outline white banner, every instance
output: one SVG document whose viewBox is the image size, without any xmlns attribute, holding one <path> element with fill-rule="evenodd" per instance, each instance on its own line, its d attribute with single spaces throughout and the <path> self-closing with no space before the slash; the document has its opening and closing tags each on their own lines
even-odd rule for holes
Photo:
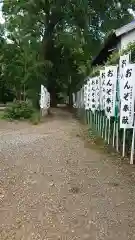
<svg viewBox="0 0 135 240">
<path fill-rule="evenodd" d="M 120 56 L 119 65 L 119 73 L 120 87 L 119 86 L 120 92 L 120 97 L 121 95 L 121 90 L 123 87 L 123 77 L 124 69 L 127 65 L 127 63 L 128 65 L 130 61 L 130 57 L 131 53 L 127 53 L 129 54 L 126 54 L 122 56 Z"/>
<path fill-rule="evenodd" d="M 40 101 L 40 108 L 42 109 L 46 109 L 50 107 L 50 94 L 46 88 L 42 85 L 41 84 L 41 88 Z"/>
<path fill-rule="evenodd" d="M 42 110 L 45 106 L 45 101 L 46 103 L 45 99 L 46 95 L 45 97 L 45 90 L 43 85 L 41 85 L 41 89 L 40 100 L 40 107 Z"/>
<path fill-rule="evenodd" d="M 91 80 L 89 77 L 87 80 L 87 84 L 85 85 L 84 90 L 85 91 L 84 95 L 85 109 L 88 110 L 90 109 L 91 99 L 90 100 L 91 94 Z"/>
<path fill-rule="evenodd" d="M 131 128 L 133 127 L 134 113 L 134 109 L 135 91 L 135 64 L 128 64 L 124 69 L 123 78 L 123 82 L 121 92 L 121 101 L 120 118 L 120 128 Z"/>
<path fill-rule="evenodd" d="M 85 84 L 84 87 L 84 104 L 86 110 L 87 98 L 87 84 Z"/>
<path fill-rule="evenodd" d="M 81 91 L 81 108 L 85 107 L 84 106 L 84 88 L 82 86 Z"/>
<path fill-rule="evenodd" d="M 123 74 L 123 70 L 127 65 L 128 63 L 129 65 L 130 57 L 130 53 L 127 54 L 122 56 L 120 56 L 119 67 L 120 75 Z"/>
<path fill-rule="evenodd" d="M 103 110 L 105 109 L 105 70 L 101 70 L 100 73 L 100 109 Z"/>
<path fill-rule="evenodd" d="M 96 78 L 95 76 L 96 86 L 95 84 L 96 92 L 96 110 L 99 110 L 100 108 L 100 78 L 98 75 Z"/>
<path fill-rule="evenodd" d="M 50 108 L 50 94 L 47 90 L 47 109 Z"/>
<path fill-rule="evenodd" d="M 116 91 L 117 75 L 117 71 L 118 67 L 116 66 L 109 66 L 105 67 L 105 82 L 106 86 L 105 89 L 106 87 L 105 96 L 105 112 L 108 118 L 109 118 L 115 115 L 115 109 L 116 95 Z"/>
<path fill-rule="evenodd" d="M 93 110 L 93 113 L 96 109 L 96 77 L 92 78 L 91 79 L 91 85 L 90 92 L 91 98 L 90 101 L 91 99 L 91 103 L 90 106 L 92 112 Z"/>
</svg>

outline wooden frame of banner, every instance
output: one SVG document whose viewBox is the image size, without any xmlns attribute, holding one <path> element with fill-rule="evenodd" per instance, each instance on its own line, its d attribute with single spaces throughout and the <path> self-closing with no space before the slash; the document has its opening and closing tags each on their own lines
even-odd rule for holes
<svg viewBox="0 0 135 240">
<path fill-rule="evenodd" d="M 90 112 L 91 118 L 90 116 L 91 122 L 91 128 L 92 126 L 93 119 L 92 116 L 92 112 L 90 108 Z"/>
<path fill-rule="evenodd" d="M 122 157 L 125 157 L 125 147 L 126 133 L 126 128 L 124 128 L 123 131 L 123 140 L 122 153 Z"/>
<path fill-rule="evenodd" d="M 115 148 L 115 136 L 116 138 L 116 151 L 119 152 L 119 117 L 117 116 L 118 117 L 113 120 L 115 121 L 114 124 L 115 125 L 114 128 L 115 133 L 114 136 L 114 140 L 113 145 Z"/>
<path fill-rule="evenodd" d="M 100 120 L 99 131 L 102 136 L 102 126 L 101 128 L 102 124 L 102 112 L 100 110 Z"/>
<path fill-rule="evenodd" d="M 110 122 L 111 118 L 109 116 L 108 123 L 109 123 L 108 126 L 108 145 L 110 142 Z"/>
<path fill-rule="evenodd" d="M 100 111 L 98 111 L 98 130 L 100 134 Z"/>
<path fill-rule="evenodd" d="M 114 120 L 113 133 L 113 147 L 115 147 L 115 142 L 116 130 L 116 122 L 114 118 Z"/>
<path fill-rule="evenodd" d="M 134 153 L 135 149 L 134 151 L 135 137 L 135 116 L 134 117 L 133 129 L 132 138 L 131 151 L 130 160 L 130 164 L 134 164 Z M 135 115 L 135 113 L 133 114 Z"/>
<path fill-rule="evenodd" d="M 94 127 L 97 127 L 95 126 L 96 124 L 96 112 L 94 110 Z"/>
<path fill-rule="evenodd" d="M 101 135 L 101 111 L 99 109 L 99 132 Z"/>
<path fill-rule="evenodd" d="M 135 135 L 135 125 L 133 129 L 132 139 L 131 152 L 130 160 L 130 164 L 134 164 L 134 149 Z"/>
<path fill-rule="evenodd" d="M 102 132 L 101 134 L 102 138 L 104 138 L 104 134 L 105 126 L 105 117 L 106 116 L 102 115 L 103 124 L 101 129 L 103 130 L 101 130 Z"/>
<path fill-rule="evenodd" d="M 87 125 L 89 125 L 89 110 L 87 110 Z"/>
<path fill-rule="evenodd" d="M 97 131 L 99 131 L 99 113 L 97 109 Z"/>
<path fill-rule="evenodd" d="M 95 128 L 97 131 L 97 111 L 95 109 Z"/>
<path fill-rule="evenodd" d="M 108 120 L 106 116 L 105 118 L 105 141 L 107 141 L 107 129 L 108 121 L 106 120 Z"/>
</svg>

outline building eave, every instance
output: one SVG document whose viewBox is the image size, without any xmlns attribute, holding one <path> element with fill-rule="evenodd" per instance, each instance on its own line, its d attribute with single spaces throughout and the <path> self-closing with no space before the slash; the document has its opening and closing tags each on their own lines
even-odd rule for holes
<svg viewBox="0 0 135 240">
<path fill-rule="evenodd" d="M 113 51 L 114 49 L 117 45 L 119 37 L 116 36 L 115 31 L 114 33 L 110 35 L 105 43 L 102 48 L 98 55 L 97 55 L 95 59 L 93 59 L 92 64 L 92 66 L 101 65 L 103 65 L 107 60 L 109 56 Z"/>
<path fill-rule="evenodd" d="M 120 41 L 121 37 L 130 32 L 134 30 L 135 30 L 135 21 L 131 21 L 133 22 L 126 24 L 128 25 L 124 25 L 124 26 L 113 31 L 114 32 L 110 34 L 107 40 L 104 44 L 101 50 L 98 55 L 94 58 L 92 62 L 92 66 L 101 65 L 102 65 L 106 62 L 108 58 L 117 46 L 118 42 Z"/>
</svg>

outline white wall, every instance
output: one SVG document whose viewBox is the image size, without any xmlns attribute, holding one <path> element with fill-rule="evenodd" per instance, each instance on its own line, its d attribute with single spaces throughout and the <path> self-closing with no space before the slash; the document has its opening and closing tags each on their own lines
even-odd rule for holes
<svg viewBox="0 0 135 240">
<path fill-rule="evenodd" d="M 135 40 L 135 30 L 132 31 L 126 34 L 121 37 L 121 42 L 120 46 L 121 44 L 120 49 L 122 49 L 127 47 L 127 46 L 130 42 L 134 42 Z"/>
</svg>

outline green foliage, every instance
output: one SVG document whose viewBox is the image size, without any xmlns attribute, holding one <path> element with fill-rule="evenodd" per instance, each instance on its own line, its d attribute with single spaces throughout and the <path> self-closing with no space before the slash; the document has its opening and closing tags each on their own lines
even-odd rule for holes
<svg viewBox="0 0 135 240">
<path fill-rule="evenodd" d="M 20 43 L 22 44 L 18 45 L 15 43 L 9 44 L 5 44 L 4 49 L 4 53 L 0 60 L 1 61 L 2 69 L 2 73 L 3 73 L 1 77 L 4 83 L 8 88 L 12 89 L 13 94 L 17 97 L 16 98 L 20 100 L 23 97 L 24 100 L 27 95 L 28 88 L 29 89 L 33 89 L 40 88 L 40 84 L 43 82 L 44 78 L 44 71 L 51 68 L 51 63 L 48 61 L 44 61 L 41 56 L 37 53 L 39 50 L 39 45 L 35 45 L 34 49 L 30 44 L 26 42 L 27 43 Z"/>
<path fill-rule="evenodd" d="M 129 53 L 130 51 L 131 55 L 131 62 L 134 63 L 135 63 L 135 42 L 131 42 L 133 43 L 129 43 L 127 47 L 127 48 L 122 51 L 122 55 L 125 54 Z"/>
<path fill-rule="evenodd" d="M 2 40 L 0 45 L 2 54 L 0 61 L 2 74 L 0 83 L 4 89 L 11 89 L 16 98 L 24 100 L 27 96 L 33 100 L 34 94 L 29 93 L 38 93 L 40 90 L 40 84 L 45 84 L 48 88 L 52 96 L 56 95 L 54 92 L 58 93 L 63 92 L 67 94 L 72 92 L 81 85 L 85 76 L 89 75 L 92 70 L 90 66 L 92 57 L 97 54 L 103 39 L 105 35 L 113 29 L 118 27 L 130 21 L 131 17 L 128 12 L 128 8 L 134 9 L 135 7 L 132 0 L 121 0 L 121 2 L 100 0 L 98 2 L 94 0 L 90 1 L 75 0 L 59 0 L 55 1 L 49 0 L 33 0 L 29 1 L 23 0 L 19 1 L 17 0 L 11 1 L 7 0 L 3 0 L 3 13 L 6 20 L 6 24 L 1 32 L 5 32 L 10 42 L 10 44 L 3 39 L 3 34 L 0 36 Z"/>
<path fill-rule="evenodd" d="M 100 66 L 97 66 L 92 68 L 90 73 L 90 77 L 94 77 L 99 75 L 100 73 L 100 68 L 101 70 Z"/>
<path fill-rule="evenodd" d="M 7 106 L 4 112 L 4 117 L 8 119 L 30 119 L 34 113 L 34 109 L 30 101 L 15 101 L 12 103 L 7 105 Z"/>
<path fill-rule="evenodd" d="M 114 51 L 110 56 L 107 61 L 106 64 L 107 65 L 114 65 L 119 64 L 119 60 L 121 53 L 117 51 Z"/>
</svg>

